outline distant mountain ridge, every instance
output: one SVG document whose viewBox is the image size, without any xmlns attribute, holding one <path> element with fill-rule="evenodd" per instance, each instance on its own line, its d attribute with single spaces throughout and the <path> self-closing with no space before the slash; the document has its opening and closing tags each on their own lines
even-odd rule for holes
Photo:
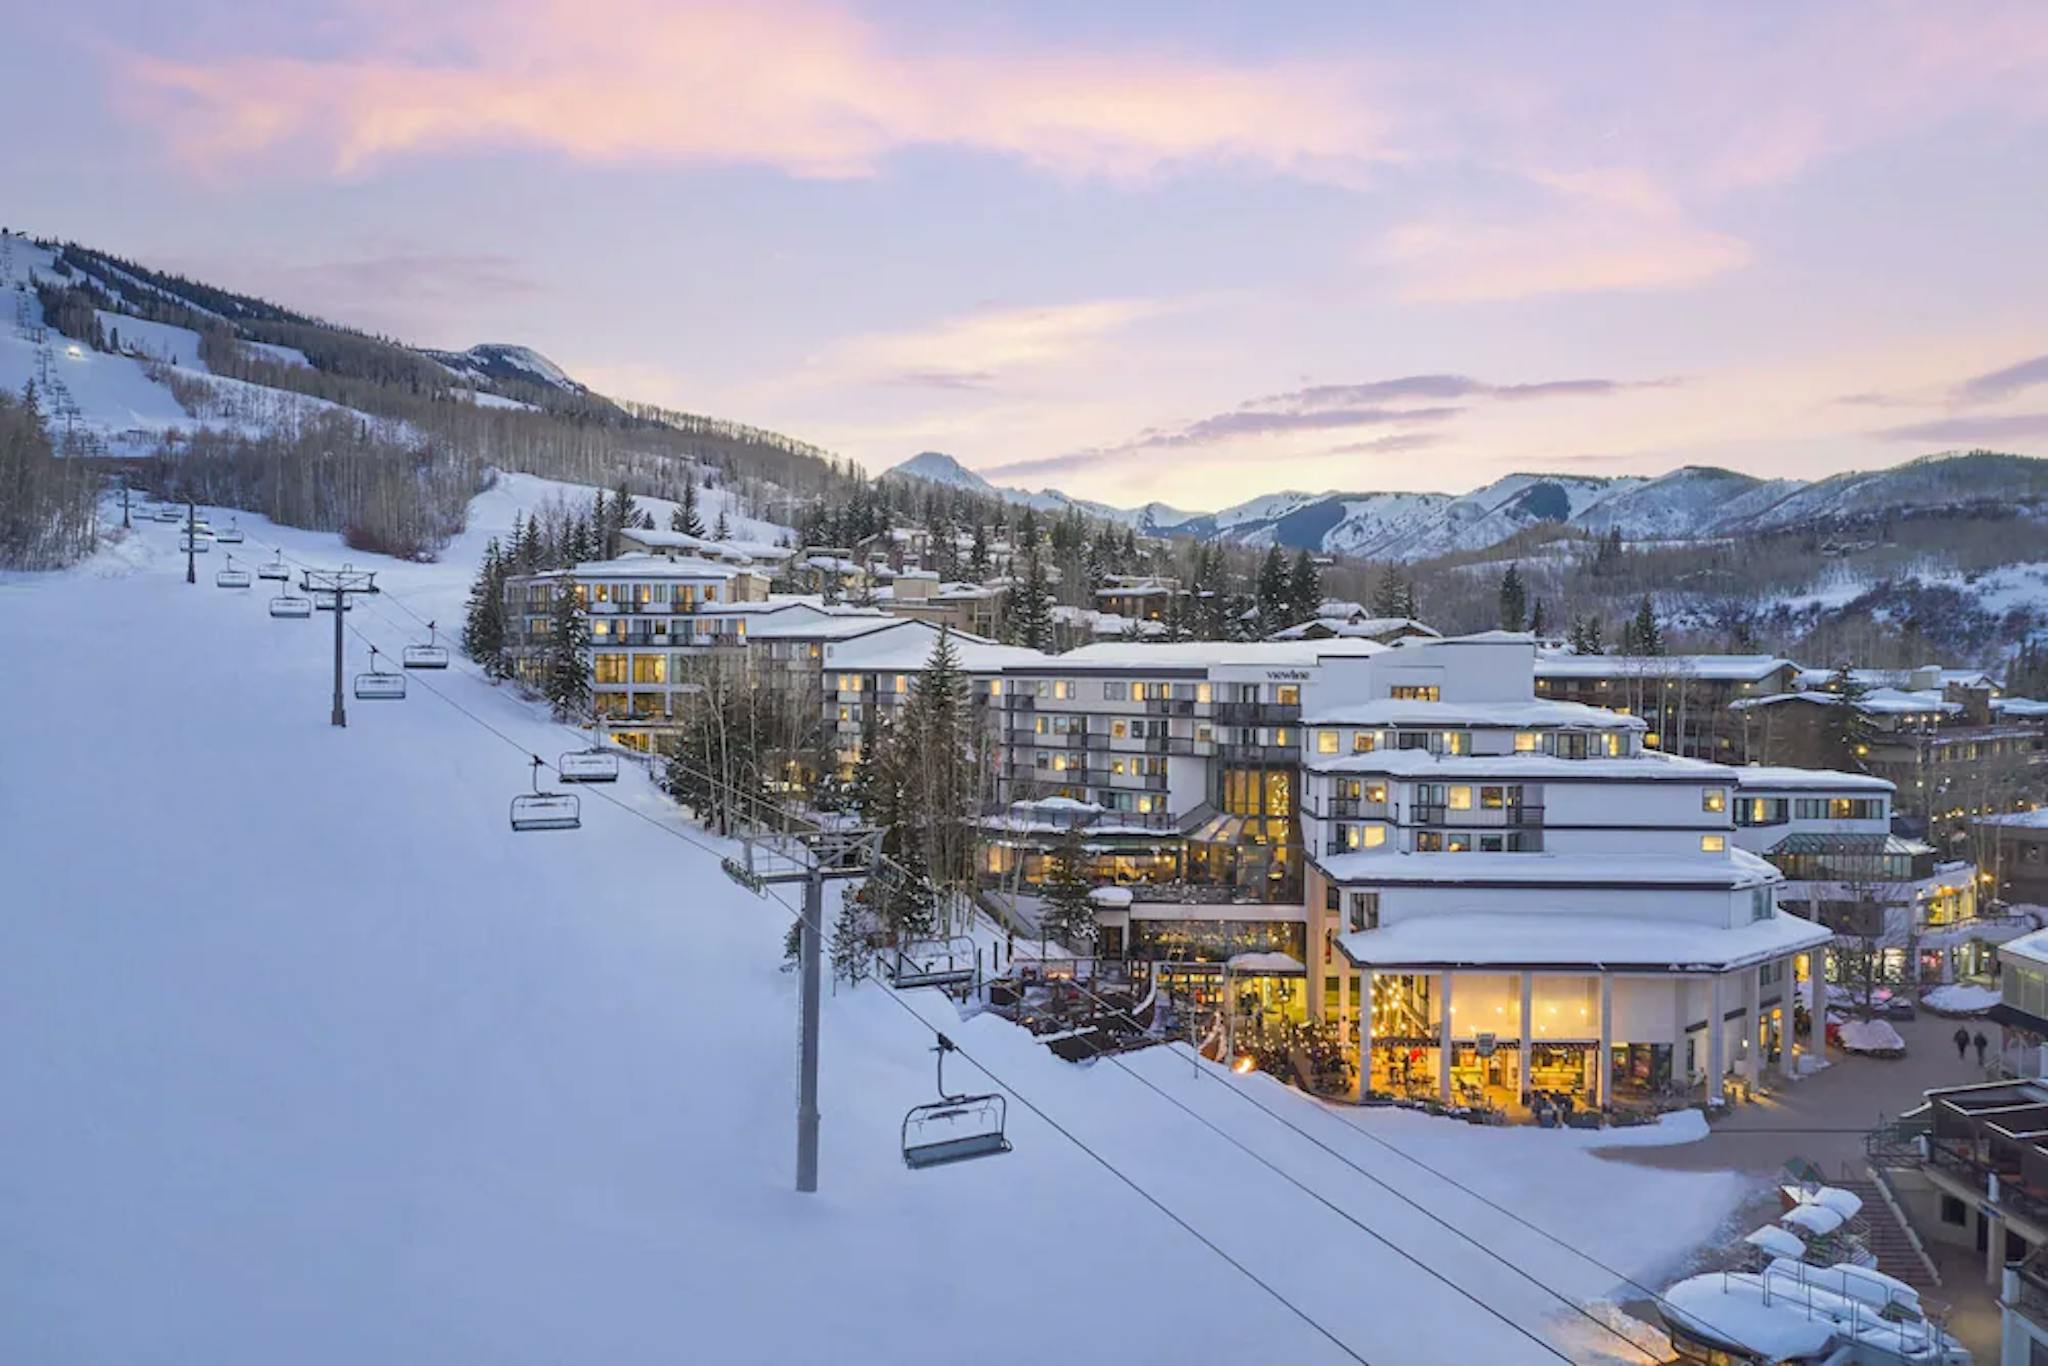
<svg viewBox="0 0 2048 1366">
<path fill-rule="evenodd" d="M 1717 467 L 1686 466 L 1655 477 L 1517 473 L 1462 495 L 1426 492 L 1279 491 L 1212 513 L 1192 514 L 1155 503 L 1127 510 L 1072 497 L 1051 488 L 1035 492 L 995 486 L 943 453 L 923 452 L 883 475 L 924 479 L 1052 512 L 1071 506 L 1143 531 L 1405 562 L 1489 549 L 1525 530 L 1550 523 L 1601 535 L 1617 528 L 1629 540 L 1681 540 L 1724 537 L 1815 524 L 1976 508 L 2048 505 L 2048 460 L 1982 451 L 1928 455 L 1884 469 L 1848 472 L 1813 481 L 1765 478 Z"/>
</svg>

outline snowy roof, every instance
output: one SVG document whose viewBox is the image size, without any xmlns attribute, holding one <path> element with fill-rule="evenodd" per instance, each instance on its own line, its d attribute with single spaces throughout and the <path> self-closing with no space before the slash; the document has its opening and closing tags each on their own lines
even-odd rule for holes
<svg viewBox="0 0 2048 1366">
<path fill-rule="evenodd" d="M 1937 688 L 1953 685 L 1969 687 L 1998 687 L 1998 680 L 1983 670 L 1928 665 L 1901 669 L 1853 668 L 1848 671 L 1852 679 L 1868 688 L 1909 688 L 1918 680 L 1932 678 Z M 1818 688 L 1834 676 L 1837 670 L 1826 668 L 1802 668 L 1796 677 L 1796 685 L 1805 688 Z"/>
<path fill-rule="evenodd" d="M 1665 1319 L 1715 1342 L 1737 1347 L 1771 1362 L 1818 1359 L 1838 1341 L 1833 1319 L 1810 1317 L 1797 1302 L 1782 1295 L 1766 1296 L 1761 1278 L 1750 1274 L 1717 1272 L 1688 1277 L 1667 1289 L 1659 1299 L 1659 1308 Z"/>
<path fill-rule="evenodd" d="M 1232 956 L 1225 965 L 1229 971 L 1236 974 L 1300 974 L 1306 971 L 1305 966 L 1298 960 L 1281 952 L 1245 952 Z"/>
<path fill-rule="evenodd" d="M 1777 915 L 1729 927 L 1643 915 L 1636 916 L 1570 911 L 1426 913 L 1337 937 L 1337 943 L 1351 963 L 1361 967 L 1570 966 L 1678 971 L 1699 968 L 1723 969 L 1751 964 L 1816 947 L 1830 940 L 1831 931 L 1795 916 Z"/>
<path fill-rule="evenodd" d="M 1625 887 L 1706 887 L 1735 889 L 1782 881 L 1776 869 L 1763 859 L 1732 846 L 1724 854 L 1641 857 L 1476 851 L 1429 853 L 1363 851 L 1317 857 L 1316 863 L 1333 881 L 1388 884 L 1493 884 Z"/>
<path fill-rule="evenodd" d="M 828 645 L 825 657 L 826 666 L 833 669 L 920 670 L 929 660 L 937 640 L 937 630 L 926 623 L 902 620 L 898 623 L 918 628 L 910 631 L 879 630 Z M 1050 658 L 1041 652 L 1027 647 L 1005 645 L 955 632 L 946 633 L 961 668 L 971 673 L 996 673 L 1008 668 L 1032 664 Z"/>
<path fill-rule="evenodd" d="M 1636 677 L 1685 677 L 1717 681 L 1760 681 L 1787 667 L 1798 668 L 1794 661 L 1770 655 L 1726 654 L 1705 654 L 1650 656 L 1557 654 L 1539 651 L 1535 671 L 1539 676 L 1597 678 Z"/>
<path fill-rule="evenodd" d="M 544 571 L 531 577 L 542 579 L 627 579 L 712 581 L 725 582 L 749 570 L 736 566 L 692 559 L 672 559 L 668 557 L 636 553 L 609 560 L 585 562 L 572 568 Z"/>
<path fill-rule="evenodd" d="M 2001 957 L 2009 954 L 2036 963 L 2048 964 L 2048 929 L 2041 929 L 2011 940 L 2000 946 L 1998 950 Z"/>
<path fill-rule="evenodd" d="M 1644 719 L 1579 703 L 1537 699 L 1509 702 L 1427 702 L 1382 698 L 1349 703 L 1333 703 L 1303 719 L 1307 725 L 1398 725 L 1440 728 L 1497 727 L 1570 727 L 1606 730 L 1646 730 Z"/>
<path fill-rule="evenodd" d="M 1994 825 L 2032 829 L 2048 829 L 2048 806 L 2029 811 L 2006 813 L 1975 818 L 1975 824 Z"/>
<path fill-rule="evenodd" d="M 1879 688 L 1868 692 L 1858 701 L 1858 710 L 1871 715 L 1908 715 L 1924 713 L 1958 714 L 1963 710 L 1962 704 L 1945 700 L 1938 691 L 1903 692 L 1895 689 Z M 1734 709 L 1746 709 L 1797 701 L 1821 705 L 1837 705 L 1841 699 L 1839 693 L 1809 690 L 1752 698 L 1737 699 L 1729 705 Z"/>
<path fill-rule="evenodd" d="M 1365 656 L 1389 648 L 1375 642 L 1359 640 L 1326 640 L 1297 642 L 1180 642 L 1151 644 L 1140 642 L 1103 642 L 1084 646 L 1057 657 L 1053 667 L 1060 669 L 1100 669 L 1197 668 L 1240 666 L 1311 665 L 1328 656 Z"/>
<path fill-rule="evenodd" d="M 2048 717 L 2048 701 L 2022 698 L 2001 698 L 1990 701 L 1990 709 L 1995 713 L 2017 719 L 2028 719 Z"/>
<path fill-rule="evenodd" d="M 1306 638 L 1314 631 L 1320 630 L 1339 637 L 1360 637 L 1371 638 L 1402 632 L 1437 638 L 1442 634 L 1434 628 L 1410 618 L 1390 617 L 1319 616 L 1272 633 L 1267 638 L 1274 640 L 1290 640 Z"/>
<path fill-rule="evenodd" d="M 1096 905 L 1108 909 L 1126 909 L 1132 904 L 1133 895 L 1128 888 L 1113 886 L 1103 886 L 1093 889 L 1089 894 L 1089 900 Z"/>
<path fill-rule="evenodd" d="M 1447 779 L 1472 780 L 1493 777 L 1516 780 L 1550 780 L 1573 779 L 1733 783 L 1733 770 L 1724 765 L 1651 751 L 1628 757 L 1570 759 L 1535 753 L 1472 755 L 1438 755 L 1426 750 L 1381 750 L 1338 757 L 1308 755 L 1307 765 L 1316 772 L 1386 774 L 1390 776 L 1441 776 Z"/>
<path fill-rule="evenodd" d="M 1744 1242 L 1774 1255 L 1798 1258 L 1804 1256 L 1806 1251 L 1805 1245 L 1798 1236 L 1774 1224 L 1762 1226 L 1745 1236 Z"/>
<path fill-rule="evenodd" d="M 647 546 L 694 551 L 704 556 L 778 560 L 787 559 L 794 553 L 791 549 L 764 542 L 729 540 L 722 541 L 672 530 L 626 528 L 621 531 L 622 537 Z"/>
<path fill-rule="evenodd" d="M 1745 790 L 1849 790 L 1891 793 L 1897 786 L 1889 780 L 1869 775 L 1830 770 L 1775 766 L 1749 765 L 1735 769 L 1739 787 Z"/>
<path fill-rule="evenodd" d="M 755 639 L 782 638 L 828 640 L 847 639 L 872 632 L 897 628 L 924 629 L 925 624 L 906 618 L 879 613 L 854 615 L 831 615 L 821 617 L 806 613 L 753 621 L 748 626 L 749 637 Z"/>
</svg>

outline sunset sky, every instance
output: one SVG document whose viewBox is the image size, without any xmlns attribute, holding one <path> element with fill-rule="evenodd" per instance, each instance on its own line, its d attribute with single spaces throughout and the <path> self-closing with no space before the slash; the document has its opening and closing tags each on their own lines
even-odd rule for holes
<svg viewBox="0 0 2048 1366">
<path fill-rule="evenodd" d="M 773 426 L 881 468 L 934 448 L 995 479 L 1119 502 L 1213 508 L 1280 488 L 1465 489 L 1517 468 L 1614 475 L 1703 462 L 1802 477 L 1970 445 L 2048 454 L 2048 4 L 1493 5 L 668 3 L 664 0 L 335 0 L 271 5 L 101 0 L 12 14 L 0 56 L 0 222 L 83 242 L 420 344 L 528 343 L 602 391 Z"/>
</svg>

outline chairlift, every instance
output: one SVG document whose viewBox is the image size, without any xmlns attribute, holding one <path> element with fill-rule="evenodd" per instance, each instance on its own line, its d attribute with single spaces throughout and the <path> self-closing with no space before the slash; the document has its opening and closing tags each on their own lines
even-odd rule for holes
<svg viewBox="0 0 2048 1366">
<path fill-rule="evenodd" d="M 269 616 L 284 619 L 302 619 L 309 618 L 313 609 L 313 603 L 308 598 L 286 594 L 274 597 L 269 601 Z"/>
<path fill-rule="evenodd" d="M 887 964 L 890 981 L 898 990 L 931 987 L 973 986 L 979 976 L 975 942 L 968 936 L 908 941 L 895 950 L 892 962 Z"/>
<path fill-rule="evenodd" d="M 537 755 L 532 757 L 532 792 L 514 797 L 510 805 L 510 825 L 514 832 L 527 832 L 580 829 L 580 797 L 572 793 L 548 791 L 539 786 L 543 762 Z"/>
<path fill-rule="evenodd" d="M 275 560 L 259 565 L 257 573 L 259 578 L 272 581 L 288 582 L 290 577 L 290 569 L 283 559 L 279 550 Z"/>
<path fill-rule="evenodd" d="M 216 587 L 231 589 L 246 589 L 252 585 L 252 577 L 249 571 L 235 568 L 232 554 L 228 554 L 226 562 L 226 566 L 216 573 Z"/>
<path fill-rule="evenodd" d="M 430 621 L 428 625 L 430 634 L 429 642 L 423 645 L 417 644 L 405 646 L 402 653 L 402 664 L 405 669 L 429 669 L 444 670 L 449 667 L 449 653 L 446 647 L 442 647 L 435 643 L 436 633 L 435 623 Z"/>
<path fill-rule="evenodd" d="M 244 535 L 239 529 L 237 520 L 232 521 L 229 528 L 216 532 L 214 537 L 216 541 L 222 544 L 239 544 L 244 542 Z"/>
<path fill-rule="evenodd" d="M 953 1095 L 946 1092 L 943 1080 L 944 1056 L 957 1048 L 947 1036 L 938 1033 L 936 1046 L 939 1101 L 912 1108 L 904 1119 L 902 1129 L 902 1154 L 907 1167 L 917 1170 L 1009 1152 L 1013 1149 L 1005 1134 L 1007 1100 L 1001 1094 Z"/>
<path fill-rule="evenodd" d="M 210 552 L 211 546 L 210 541 L 202 536 L 195 536 L 188 534 L 180 538 L 178 549 L 180 553 L 204 554 Z"/>
<path fill-rule="evenodd" d="M 589 749 L 562 754 L 558 764 L 558 772 L 562 782 L 593 783 L 609 783 L 617 781 L 620 770 L 619 757 L 615 749 L 606 743 L 603 718 L 599 717 L 600 730 L 598 739 Z"/>
<path fill-rule="evenodd" d="M 335 611 L 334 597 L 339 596 L 343 598 L 341 610 L 346 612 L 354 610 L 354 602 L 344 594 L 338 595 L 331 593 L 323 593 L 314 600 L 317 610 L 324 611 Z"/>
<path fill-rule="evenodd" d="M 378 648 L 371 646 L 371 671 L 355 675 L 354 694 L 358 700 L 403 700 L 406 696 L 407 685 L 404 673 L 381 671 L 378 667 Z"/>
</svg>

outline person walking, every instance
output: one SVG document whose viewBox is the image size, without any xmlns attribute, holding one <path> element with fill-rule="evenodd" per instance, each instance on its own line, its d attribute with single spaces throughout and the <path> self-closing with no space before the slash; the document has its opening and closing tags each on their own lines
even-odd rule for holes
<svg viewBox="0 0 2048 1366">
<path fill-rule="evenodd" d="M 1971 1040 L 1970 1033 L 1967 1027 L 1959 1025 L 1952 1037 L 1957 1049 L 1959 1061 L 1966 1061 L 1967 1053 Z"/>
<path fill-rule="evenodd" d="M 1972 1043 L 1975 1049 L 1980 1067 L 1984 1065 L 1989 1041 L 1980 1029 L 1974 1036 Z"/>
</svg>

